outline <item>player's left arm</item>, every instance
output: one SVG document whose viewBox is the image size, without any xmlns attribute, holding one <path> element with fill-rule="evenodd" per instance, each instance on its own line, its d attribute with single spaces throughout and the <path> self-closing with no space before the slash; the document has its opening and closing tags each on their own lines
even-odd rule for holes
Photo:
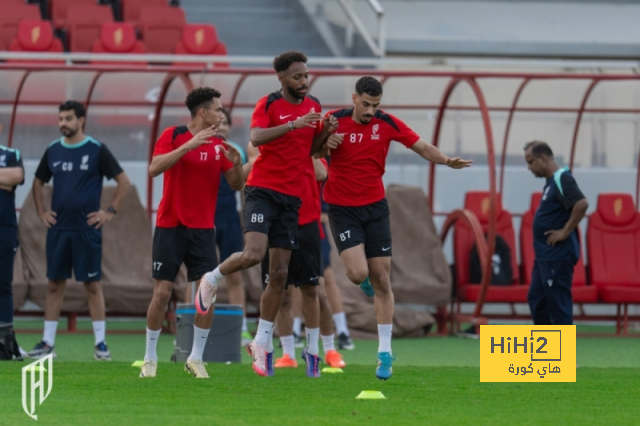
<svg viewBox="0 0 640 426">
<path fill-rule="evenodd" d="M 436 147 L 428 143 L 421 139 L 420 139 L 409 148 L 414 151 L 423 158 L 437 164 L 442 164 L 454 169 L 460 169 L 470 167 L 473 161 L 474 160 L 463 160 L 459 157 L 451 158 L 446 155 Z"/>
<path fill-rule="evenodd" d="M 327 114 L 322 120 L 320 130 L 314 137 L 312 146 L 311 155 L 315 154 L 322 150 L 325 146 L 330 136 L 337 130 L 338 126 L 338 122 L 336 118 L 331 114 Z"/>
<path fill-rule="evenodd" d="M 564 195 L 557 194 L 565 209 L 572 209 L 570 218 L 562 229 L 552 230 L 545 231 L 545 235 L 548 235 L 547 244 L 553 247 L 555 244 L 568 238 L 585 216 L 589 206 L 588 201 L 578 187 L 574 177 L 564 172 L 561 177 L 561 183 Z"/>
<path fill-rule="evenodd" d="M 101 227 L 107 222 L 113 219 L 116 214 L 121 202 L 131 185 L 130 180 L 106 145 L 101 145 L 100 149 L 99 166 L 99 170 L 101 174 L 109 179 L 114 179 L 117 184 L 115 192 L 112 200 L 107 211 L 101 210 L 87 214 L 87 223 L 97 229 Z"/>
<path fill-rule="evenodd" d="M 19 152 L 17 149 L 14 153 L 13 159 L 7 163 L 7 168 L 0 168 L 0 190 L 4 190 L 9 192 L 13 191 L 14 187 L 23 183 L 24 183 L 24 171 L 22 159 Z"/>
<path fill-rule="evenodd" d="M 242 161 L 242 156 L 236 147 L 224 141 L 221 148 L 227 160 L 232 163 L 232 167 L 225 171 L 224 175 L 231 188 L 236 191 L 242 190 L 244 186 L 245 178 Z"/>
</svg>

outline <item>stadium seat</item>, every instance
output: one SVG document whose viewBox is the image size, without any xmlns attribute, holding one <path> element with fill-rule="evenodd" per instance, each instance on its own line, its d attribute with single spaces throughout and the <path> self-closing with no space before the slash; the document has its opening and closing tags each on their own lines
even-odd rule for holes
<svg viewBox="0 0 640 426">
<path fill-rule="evenodd" d="M 176 45 L 180 42 L 186 22 L 184 13 L 181 8 L 165 7 L 148 7 L 141 10 L 140 19 L 141 37 L 145 46 L 146 51 L 150 53 L 167 54 L 173 53 Z"/>
<path fill-rule="evenodd" d="M 588 223 L 587 236 L 588 266 L 592 283 L 597 287 L 600 301 L 607 303 L 626 304 L 633 304 L 640 303 L 640 213 L 635 210 L 631 195 L 619 193 L 599 194 L 596 210 L 592 215 Z"/>
<path fill-rule="evenodd" d="M 207 24 L 187 24 L 184 27 L 181 39 L 177 44 L 174 51 L 175 54 L 188 55 L 227 55 L 227 50 L 226 45 L 218 40 L 215 26 Z M 193 66 L 205 67 L 207 63 L 174 63 L 174 65 Z M 228 63 L 215 63 L 215 67 L 228 67 Z"/>
<path fill-rule="evenodd" d="M 485 300 L 487 302 L 517 303 L 527 303 L 528 286 L 520 284 L 518 270 L 514 228 L 511 214 L 502 208 L 499 195 L 498 197 L 496 230 L 498 235 L 502 237 L 510 248 L 513 274 L 512 284 L 500 286 L 496 285 L 489 285 Z M 482 285 L 470 283 L 470 254 L 474 244 L 474 238 L 471 230 L 465 223 L 459 222 L 455 224 L 454 235 L 454 255 L 455 269 L 458 286 L 457 293 L 459 301 L 476 301 Z M 489 211 L 489 193 L 485 191 L 473 191 L 466 194 L 464 208 L 474 213 L 482 226 L 484 232 L 488 233 Z"/>
<path fill-rule="evenodd" d="M 47 21 L 33 20 L 26 20 L 19 23 L 17 36 L 11 43 L 9 50 L 15 52 L 35 52 L 58 53 L 63 52 L 63 47 L 61 41 L 54 36 L 51 22 Z M 10 62 L 18 62 L 22 63 L 34 61 L 18 59 L 7 61 Z M 65 63 L 61 60 L 59 61 L 46 61 L 46 63 Z M 42 64 L 45 61 L 35 61 Z"/>
<path fill-rule="evenodd" d="M 533 218 L 542 198 L 542 192 L 534 192 L 531 197 L 531 202 L 529 210 L 523 215 L 520 230 L 520 249 L 522 265 L 522 277 L 524 282 L 529 284 L 531 279 L 535 255 L 533 247 Z M 587 285 L 585 265 L 584 264 L 582 253 L 574 269 L 574 273 L 572 287 L 572 294 L 574 303 L 595 303 L 598 299 L 597 288 L 591 285 Z M 577 235 L 581 238 L 579 227 Z"/>
<path fill-rule="evenodd" d="M 37 21 L 42 19 L 39 6 L 38 5 L 32 4 L 17 4 L 11 3 L 3 5 L 0 15 L 0 50 L 8 50 L 11 43 L 17 35 L 19 22 L 25 20 Z"/>
<path fill-rule="evenodd" d="M 95 5 L 91 6 L 79 6 L 71 8 L 67 14 L 68 30 L 67 34 L 69 45 L 70 52 L 90 52 L 96 40 L 100 38 L 102 24 L 113 22 L 113 15 L 112 8 L 107 5 L 102 6 Z"/>
<path fill-rule="evenodd" d="M 141 42 L 137 40 L 134 26 L 129 23 L 124 23 L 118 22 L 116 23 L 103 23 L 101 29 L 100 38 L 95 41 L 91 51 L 94 53 L 116 53 L 120 54 L 127 53 L 145 53 L 145 49 Z M 146 65 L 145 63 L 109 62 L 92 61 L 91 64 L 100 64 L 137 65 Z"/>
<path fill-rule="evenodd" d="M 96 0 L 50 0 L 51 21 L 52 21 L 55 29 L 58 30 L 68 27 L 68 13 L 73 9 L 80 6 L 97 6 Z"/>
<path fill-rule="evenodd" d="M 123 21 L 132 23 L 137 26 L 140 18 L 141 10 L 147 7 L 168 7 L 168 3 L 167 0 L 121 0 L 122 19 Z"/>
</svg>

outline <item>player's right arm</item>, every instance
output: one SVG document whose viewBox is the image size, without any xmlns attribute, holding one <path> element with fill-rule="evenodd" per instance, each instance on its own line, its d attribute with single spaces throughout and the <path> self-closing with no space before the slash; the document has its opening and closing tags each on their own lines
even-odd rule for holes
<svg viewBox="0 0 640 426">
<path fill-rule="evenodd" d="M 165 131 L 156 144 L 155 152 L 149 168 L 149 173 L 151 177 L 155 177 L 163 173 L 174 165 L 188 152 L 202 145 L 212 143 L 208 139 L 212 137 L 216 132 L 217 128 L 213 126 L 201 131 L 186 143 L 175 149 L 168 152 L 171 148 L 172 141 L 170 133 Z"/>
<path fill-rule="evenodd" d="M 41 221 L 49 228 L 56 224 L 56 213 L 52 211 L 47 211 L 44 205 L 44 201 L 43 190 L 44 184 L 50 180 L 52 176 L 52 173 L 48 164 L 48 150 L 47 148 L 36 171 L 32 187 L 32 192 L 38 215 Z"/>
<path fill-rule="evenodd" d="M 313 111 L 313 109 L 307 114 L 293 121 L 290 127 L 289 122 L 272 127 L 273 121 L 267 108 L 267 96 L 258 101 L 254 110 L 252 117 L 250 135 L 251 144 L 256 147 L 266 144 L 281 137 L 290 132 L 306 127 L 315 127 L 314 123 L 318 122 L 322 119 L 322 115 Z"/>
</svg>

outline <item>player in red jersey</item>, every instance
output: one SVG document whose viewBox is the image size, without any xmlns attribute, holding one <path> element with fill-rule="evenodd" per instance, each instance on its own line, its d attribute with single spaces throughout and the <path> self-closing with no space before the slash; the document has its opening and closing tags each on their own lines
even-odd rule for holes
<svg viewBox="0 0 640 426">
<path fill-rule="evenodd" d="M 188 94 L 185 103 L 191 114 L 191 120 L 187 125 L 167 128 L 156 142 L 153 159 L 149 167 L 149 173 L 153 178 L 164 173 L 163 195 L 158 209 L 154 236 L 152 260 L 153 264 L 154 292 L 147 314 L 147 328 L 146 351 L 140 377 L 155 377 L 157 366 L 156 348 L 167 304 L 170 298 L 173 284 L 183 261 L 187 268 L 189 281 L 200 281 L 202 276 L 217 266 L 214 220 L 219 184 L 222 172 L 233 189 L 241 190 L 245 182 L 240 153 L 220 136 L 216 135 L 217 126 L 224 118 L 219 91 L 206 87 L 194 89 Z M 192 351 L 184 368 L 198 378 L 209 378 L 202 358 L 213 316 L 213 309 L 205 315 L 197 314 L 194 321 L 194 337 Z"/>
<path fill-rule="evenodd" d="M 259 100 L 253 113 L 251 127 L 251 143 L 261 151 L 249 175 L 245 192 L 244 222 L 245 226 L 245 247 L 243 252 L 233 254 L 216 269 L 207 274 L 196 295 L 196 309 L 202 313 L 207 312 L 215 295 L 219 281 L 226 275 L 258 264 L 264 258 L 268 245 L 270 254 L 269 285 L 261 298 L 259 323 L 255 340 L 247 347 L 254 358 L 253 369 L 258 375 L 267 376 L 272 364 L 272 353 L 267 351 L 267 346 L 285 287 L 291 250 L 296 247 L 296 234 L 303 176 L 311 155 L 321 149 L 336 126 L 336 120 L 326 116 L 322 127 L 321 105 L 317 99 L 307 94 L 309 79 L 305 55 L 295 50 L 281 54 L 274 59 L 274 67 L 281 85 L 281 90 L 270 94 Z"/>
<path fill-rule="evenodd" d="M 390 284 L 391 235 L 388 208 L 382 178 L 391 141 L 398 141 L 428 161 L 458 169 L 471 166 L 471 161 L 448 157 L 434 146 L 427 143 L 398 118 L 379 109 L 382 96 L 382 84 L 373 77 L 363 77 L 357 81 L 352 99 L 354 104 L 353 108 L 331 111 L 327 115 L 338 119 L 338 131 L 329 137 L 334 143 L 328 144 L 318 156 L 331 152 L 331 163 L 328 180 L 324 189 L 324 199 L 329 205 L 330 227 L 349 279 L 354 283 L 359 284 L 367 296 L 375 296 L 374 303 L 378 325 L 379 340 L 377 378 L 386 380 L 391 376 L 393 356 L 391 348 L 392 323 L 394 308 L 394 299 Z M 339 143 L 338 147 L 332 150 L 328 147 Z"/>
</svg>

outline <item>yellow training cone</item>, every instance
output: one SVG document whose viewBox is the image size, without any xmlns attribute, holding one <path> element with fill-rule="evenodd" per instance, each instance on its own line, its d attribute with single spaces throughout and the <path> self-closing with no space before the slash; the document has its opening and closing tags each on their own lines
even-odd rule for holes
<svg viewBox="0 0 640 426">
<path fill-rule="evenodd" d="M 384 395 L 379 391 L 363 391 L 355 398 L 358 399 L 386 399 Z"/>
<path fill-rule="evenodd" d="M 41 371 L 41 370 L 46 372 L 48 370 L 43 366 L 33 366 L 33 371 Z"/>
<path fill-rule="evenodd" d="M 322 369 L 321 372 L 326 373 L 343 373 L 343 370 L 340 368 L 328 367 L 326 367 Z"/>
<path fill-rule="evenodd" d="M 144 363 L 144 361 L 135 361 L 132 365 L 132 367 L 142 367 Z"/>
</svg>

